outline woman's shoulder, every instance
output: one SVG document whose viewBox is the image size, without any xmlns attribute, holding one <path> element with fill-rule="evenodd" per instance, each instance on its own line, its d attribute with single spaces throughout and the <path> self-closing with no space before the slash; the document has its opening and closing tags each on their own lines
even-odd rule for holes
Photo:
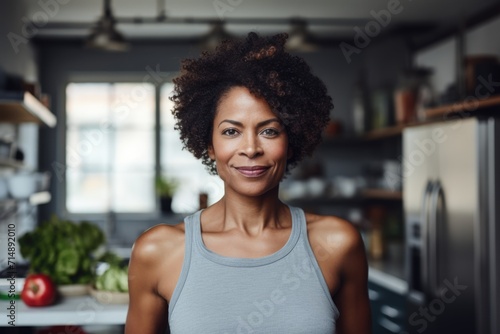
<svg viewBox="0 0 500 334">
<path fill-rule="evenodd" d="M 132 248 L 132 257 L 142 262 L 157 263 L 157 260 L 175 253 L 175 250 L 183 249 L 185 237 L 185 224 L 183 222 L 175 225 L 159 224 L 152 227 L 143 232 L 136 240 Z"/>
<path fill-rule="evenodd" d="M 336 216 L 325 215 L 321 215 L 310 213 L 305 213 L 306 220 L 309 233 L 310 232 L 320 233 L 332 237 L 337 236 L 348 237 L 350 238 L 355 237 L 359 234 L 357 230 L 352 223 L 346 220 Z"/>
<path fill-rule="evenodd" d="M 332 254 L 342 255 L 340 254 L 346 255 L 351 252 L 364 248 L 360 234 L 354 225 L 346 220 L 335 216 L 323 215 L 319 215 L 310 213 L 306 213 L 307 231 L 311 246 L 328 250 L 333 250 Z"/>
</svg>

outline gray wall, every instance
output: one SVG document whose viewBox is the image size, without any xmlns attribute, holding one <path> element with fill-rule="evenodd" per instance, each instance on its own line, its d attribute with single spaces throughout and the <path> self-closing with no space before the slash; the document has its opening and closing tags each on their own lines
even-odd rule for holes
<svg viewBox="0 0 500 334">
<path fill-rule="evenodd" d="M 4 0 L 2 3 L 2 10 L 0 13 L 0 67 L 3 71 L 19 75 L 28 81 L 32 82 L 38 80 L 37 69 L 36 52 L 30 43 L 24 43 L 26 34 L 26 24 L 23 20 L 26 10 L 24 2 L 16 0 Z M 15 39 L 24 41 L 19 44 L 15 42 L 12 44 L 8 37 Z"/>
<path fill-rule="evenodd" d="M 27 82 L 38 82 L 38 77 L 37 54 L 36 50 L 30 42 L 27 33 L 25 19 L 25 6 L 23 2 L 14 0 L 7 0 L 2 2 L 2 7 L 7 9 L 0 12 L 0 86 L 4 85 L 1 79 L 8 75 L 18 76 Z M 19 132 L 18 143 L 26 156 L 26 162 L 29 167 L 36 168 L 37 164 L 37 127 L 30 124 L 19 126 L 18 130 Z M 9 124 L 0 124 L 0 137 L 5 136 L 9 136 L 16 131 L 15 127 Z"/>
<path fill-rule="evenodd" d="M 428 47 L 416 53 L 415 58 L 415 64 L 421 66 L 434 68 L 434 73 L 432 77 L 432 82 L 438 94 L 442 93 L 450 83 L 456 82 L 456 52 L 457 38 L 453 36 Z M 500 58 L 500 44 L 497 37 L 500 30 L 500 17 L 496 17 L 473 28 L 466 32 L 465 36 L 465 55 L 495 55 Z"/>
</svg>

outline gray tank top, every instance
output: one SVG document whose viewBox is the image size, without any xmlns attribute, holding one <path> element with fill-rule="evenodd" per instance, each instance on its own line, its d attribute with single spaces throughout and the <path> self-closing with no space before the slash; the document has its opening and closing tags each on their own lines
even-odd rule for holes
<svg viewBox="0 0 500 334">
<path fill-rule="evenodd" d="M 304 212 L 299 208 L 290 206 L 292 221 L 292 231 L 287 243 L 278 251 L 268 256 L 257 258 L 238 258 L 222 256 L 207 249 L 202 240 L 200 218 L 201 210 L 185 218 L 185 254 L 180 277 L 174 290 L 169 306 L 168 313 L 171 334 L 196 334 L 200 333 L 233 334 L 261 333 L 286 334 L 302 333 L 327 334 L 335 333 L 335 325 L 339 312 L 332 299 L 325 281 L 308 241 L 306 223 Z"/>
</svg>

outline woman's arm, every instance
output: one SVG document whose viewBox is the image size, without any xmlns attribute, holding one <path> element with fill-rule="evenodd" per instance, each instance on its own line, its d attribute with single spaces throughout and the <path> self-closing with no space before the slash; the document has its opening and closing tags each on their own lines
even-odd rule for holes
<svg viewBox="0 0 500 334">
<path fill-rule="evenodd" d="M 158 282 L 160 277 L 158 267 L 164 267 L 160 265 L 161 257 L 159 256 L 161 248 L 155 240 L 154 231 L 149 230 L 138 238 L 133 247 L 129 267 L 129 272 L 128 276 L 130 300 L 125 329 L 125 334 L 151 334 L 164 333 L 165 329 L 168 325 L 168 304 L 166 300 L 158 294 Z"/>
<path fill-rule="evenodd" d="M 337 323 L 337 334 L 367 334 L 371 333 L 371 315 L 367 284 L 368 269 L 365 249 L 361 237 L 355 227 L 347 228 L 346 235 L 346 246 L 344 255 L 340 269 L 340 287 L 334 297 L 334 301 L 340 312 L 340 316 Z"/>
</svg>

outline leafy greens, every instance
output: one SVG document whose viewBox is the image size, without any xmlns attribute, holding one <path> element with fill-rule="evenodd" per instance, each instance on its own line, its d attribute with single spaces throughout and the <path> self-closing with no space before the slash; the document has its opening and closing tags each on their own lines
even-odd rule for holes
<svg viewBox="0 0 500 334">
<path fill-rule="evenodd" d="M 44 273 L 50 276 L 56 284 L 87 284 L 91 282 L 93 278 L 93 266 L 92 253 L 98 249 L 105 241 L 105 236 L 101 229 L 97 226 L 87 221 L 76 223 L 69 220 L 61 220 L 54 214 L 50 220 L 42 223 L 32 231 L 25 234 L 19 238 L 20 251 L 22 256 L 30 262 L 30 271 L 36 273 Z"/>
</svg>

